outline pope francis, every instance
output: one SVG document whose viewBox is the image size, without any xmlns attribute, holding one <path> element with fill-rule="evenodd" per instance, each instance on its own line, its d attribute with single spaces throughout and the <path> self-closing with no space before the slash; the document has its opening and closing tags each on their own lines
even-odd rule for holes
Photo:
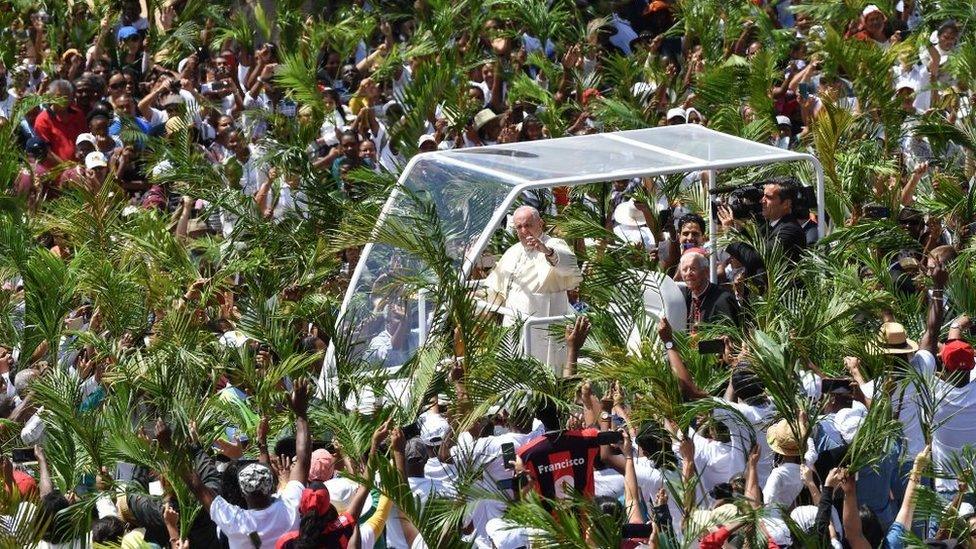
<svg viewBox="0 0 976 549">
<path fill-rule="evenodd" d="M 571 309 L 566 292 L 578 286 L 582 279 L 575 255 L 564 240 L 547 236 L 539 212 L 531 206 L 521 206 L 513 213 L 512 224 L 520 241 L 505 252 L 495 267 L 485 280 L 489 301 L 501 304 L 515 312 L 517 316 L 506 315 L 504 321 L 507 326 L 515 324 L 519 318 L 557 316 L 569 313 Z M 547 326 L 537 326 L 528 334 L 532 356 L 554 368 L 562 368 L 566 355 L 565 344 L 550 340 Z"/>
</svg>

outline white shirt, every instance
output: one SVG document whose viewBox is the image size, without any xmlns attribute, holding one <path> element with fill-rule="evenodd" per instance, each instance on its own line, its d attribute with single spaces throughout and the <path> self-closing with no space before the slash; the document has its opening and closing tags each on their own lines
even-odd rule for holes
<svg viewBox="0 0 976 549">
<path fill-rule="evenodd" d="M 976 422 L 973 418 L 976 413 L 976 385 L 972 382 L 963 387 L 958 388 L 937 378 L 936 383 L 936 400 L 940 404 L 936 413 L 935 421 L 938 426 L 934 432 L 932 452 L 933 464 L 948 464 L 953 455 L 958 455 L 963 446 L 976 444 Z M 958 488 L 955 480 L 938 478 L 936 482 L 936 490 L 941 491 L 950 491 Z"/>
<path fill-rule="evenodd" d="M 696 470 L 700 479 L 700 484 L 704 492 L 710 492 L 718 483 L 726 483 L 735 475 L 743 471 L 742 467 L 737 467 L 734 457 L 735 450 L 731 444 L 709 439 L 693 432 L 693 440 L 695 448 L 695 454 L 694 458 Z M 678 444 L 676 441 L 673 446 L 674 452 L 678 453 Z"/>
<path fill-rule="evenodd" d="M 764 504 L 768 506 L 773 505 L 780 505 L 789 509 L 802 490 L 803 486 L 800 470 L 800 465 L 796 463 L 783 463 L 772 470 L 762 489 Z"/>
<path fill-rule="evenodd" d="M 906 444 L 906 456 L 915 456 L 924 448 L 925 442 L 918 416 L 918 395 L 914 384 L 909 383 L 905 386 L 903 395 L 899 389 L 894 394 L 892 406 L 898 414 Z M 911 366 L 921 375 L 929 377 L 934 376 L 936 364 L 934 356 L 928 350 L 920 349 L 910 361 Z M 874 399 L 875 382 L 871 381 L 861 386 L 862 391 L 867 398 Z"/>
<path fill-rule="evenodd" d="M 393 505 L 386 524 L 387 542 L 388 549 L 406 549 L 409 547 L 406 541 L 399 518 L 400 514 L 397 507 Z M 437 485 L 431 480 L 426 478 L 410 477 L 407 479 L 412 494 L 415 498 L 419 498 L 421 505 L 424 505 L 431 495 L 437 491 Z"/>
<path fill-rule="evenodd" d="M 611 497 L 616 499 L 624 495 L 624 476 L 612 468 L 607 468 L 603 469 L 594 469 L 594 494 L 598 497 Z"/>
<path fill-rule="evenodd" d="M 729 428 L 731 441 L 735 451 L 731 459 L 735 460 L 735 472 L 741 472 L 745 470 L 746 462 L 753 439 L 760 445 L 760 457 L 757 467 L 759 484 L 764 485 L 773 467 L 773 453 L 766 439 L 766 431 L 775 413 L 775 407 L 769 402 L 762 406 L 754 406 L 744 403 L 727 401 L 722 398 L 722 401 L 742 414 L 747 422 L 730 411 L 719 408 L 714 411 L 715 417 L 724 423 Z"/>
<path fill-rule="evenodd" d="M 210 506 L 210 516 L 219 529 L 227 535 L 230 549 L 253 549 L 254 546 L 249 536 L 253 532 L 257 533 L 263 546 L 273 547 L 279 538 L 286 533 L 297 528 L 299 523 L 298 507 L 304 487 L 302 483 L 290 480 L 284 489 L 269 507 L 261 510 L 249 510 L 238 507 L 229 503 L 220 496 L 216 497 Z"/>
<path fill-rule="evenodd" d="M 656 467 L 651 459 L 641 456 L 634 458 L 634 464 L 638 487 L 640 491 L 643 501 L 648 502 L 649 506 L 653 506 L 653 501 L 664 482 L 664 477 L 661 471 Z"/>
</svg>

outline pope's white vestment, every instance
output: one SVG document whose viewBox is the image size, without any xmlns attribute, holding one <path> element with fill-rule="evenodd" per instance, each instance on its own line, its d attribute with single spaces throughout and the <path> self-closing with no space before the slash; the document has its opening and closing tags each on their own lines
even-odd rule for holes
<svg viewBox="0 0 976 549">
<path fill-rule="evenodd" d="M 582 275 L 577 265 L 575 254 L 564 240 L 543 235 L 538 239 L 555 252 L 552 263 L 541 252 L 526 249 L 520 242 L 508 249 L 485 280 L 489 301 L 501 304 L 515 312 L 517 316 L 505 315 L 504 324 L 509 326 L 528 316 L 543 317 L 564 315 L 572 311 L 566 291 L 577 287 L 582 280 Z M 561 371 L 566 358 L 565 343 L 549 339 L 548 326 L 543 325 L 531 329 L 529 335 L 531 355 L 554 368 L 557 373 Z"/>
</svg>

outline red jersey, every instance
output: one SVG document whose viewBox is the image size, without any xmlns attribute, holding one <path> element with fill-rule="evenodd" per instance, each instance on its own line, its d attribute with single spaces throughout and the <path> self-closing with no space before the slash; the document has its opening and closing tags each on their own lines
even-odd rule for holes
<svg viewBox="0 0 976 549">
<path fill-rule="evenodd" d="M 69 161 L 74 158 L 75 148 L 75 140 L 80 134 L 88 131 L 88 125 L 85 114 L 76 106 L 72 104 L 56 115 L 53 110 L 44 110 L 35 118 L 34 129 L 37 136 L 50 144 L 50 150 L 63 161 Z"/>
<path fill-rule="evenodd" d="M 533 480 L 537 491 L 545 498 L 565 498 L 574 490 L 592 498 L 594 494 L 594 466 L 599 450 L 599 444 L 597 440 L 598 430 L 591 428 L 580 431 L 576 430 L 541 435 L 531 440 L 519 449 L 518 454 L 527 471 Z"/>
</svg>

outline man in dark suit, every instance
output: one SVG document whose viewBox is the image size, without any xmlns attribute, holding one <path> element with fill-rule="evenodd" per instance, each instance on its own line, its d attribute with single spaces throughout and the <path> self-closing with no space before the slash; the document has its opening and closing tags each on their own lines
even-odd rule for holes
<svg viewBox="0 0 976 549">
<path fill-rule="evenodd" d="M 795 181 L 789 178 L 775 178 L 766 182 L 761 200 L 762 216 L 766 222 L 763 228 L 767 244 L 771 246 L 778 241 L 786 257 L 795 262 L 799 259 L 801 252 L 807 245 L 807 240 L 805 232 L 796 219 L 793 209 L 799 187 Z"/>
<path fill-rule="evenodd" d="M 716 284 L 712 284 L 709 280 L 708 260 L 701 249 L 694 248 L 686 251 L 682 256 L 679 262 L 679 271 L 686 286 L 683 291 L 688 311 L 688 321 L 689 331 L 694 332 L 699 324 L 703 323 L 728 322 L 738 325 L 739 317 L 738 305 L 733 295 L 728 291 Z"/>
</svg>

